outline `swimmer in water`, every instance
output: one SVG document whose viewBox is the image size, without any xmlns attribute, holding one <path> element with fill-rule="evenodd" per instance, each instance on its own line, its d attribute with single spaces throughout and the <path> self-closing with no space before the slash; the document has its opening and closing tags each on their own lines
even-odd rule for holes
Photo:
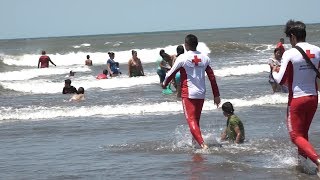
<svg viewBox="0 0 320 180">
<path fill-rule="evenodd" d="M 66 79 L 65 81 L 65 85 L 63 89 L 62 94 L 73 94 L 77 92 L 76 88 L 75 87 L 71 85 L 71 80 L 70 79 Z"/>
<path fill-rule="evenodd" d="M 81 101 L 85 99 L 84 92 L 84 88 L 83 87 L 79 87 L 77 93 L 78 94 L 73 95 L 69 101 Z"/>
</svg>

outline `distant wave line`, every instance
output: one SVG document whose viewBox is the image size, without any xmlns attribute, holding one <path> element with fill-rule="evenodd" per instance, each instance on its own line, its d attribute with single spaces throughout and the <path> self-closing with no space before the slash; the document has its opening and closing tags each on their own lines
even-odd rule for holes
<svg viewBox="0 0 320 180">
<path fill-rule="evenodd" d="M 67 54 L 48 54 L 53 62 L 58 66 L 83 65 L 86 58 L 86 55 L 90 55 L 94 65 L 98 65 L 105 64 L 109 57 L 107 52 L 79 52 L 77 53 L 71 52 Z M 179 45 L 167 45 L 169 46 L 150 49 L 146 48 L 142 49 L 136 49 L 138 53 L 138 57 L 141 59 L 142 63 L 155 63 L 160 57 L 159 52 L 162 48 L 169 54 L 176 54 L 176 47 Z M 23 54 L 25 55 L 15 56 L 3 55 L 3 62 L 8 65 L 23 66 L 32 66 L 36 67 L 38 60 L 40 56 L 39 54 Z M 115 51 L 115 61 L 122 63 L 127 63 L 130 58 L 132 57 L 131 50 L 127 50 L 123 51 Z M 211 52 L 205 43 L 199 41 L 198 50 L 204 54 L 208 54 Z M 90 44 L 82 44 L 82 46 L 87 46 Z"/>
<path fill-rule="evenodd" d="M 55 69 L 49 69 L 42 70 L 44 69 L 35 69 L 16 71 L 0 73 L 0 83 L 3 87 L 3 88 L 21 92 L 42 94 L 43 93 L 61 93 L 61 82 L 52 82 L 49 80 L 44 79 L 32 80 L 32 78 L 43 76 L 58 74 L 68 74 L 71 69 L 67 68 Z M 130 87 L 138 85 L 144 85 L 157 83 L 159 79 L 155 72 L 142 77 L 135 78 L 123 77 L 119 77 L 110 79 L 102 80 L 96 80 L 94 75 L 87 75 L 80 78 L 73 78 L 72 80 L 75 85 L 86 87 L 86 89 L 94 88 L 111 89 L 117 88 Z M 246 65 L 234 67 L 230 67 L 219 69 L 214 71 L 217 77 L 224 77 L 246 75 L 250 75 L 257 74 L 269 71 L 269 66 L 266 64 L 257 64 L 253 65 Z M 83 72 L 90 71 L 90 69 L 86 67 L 80 67 L 73 70 L 73 71 L 78 72 Z M 37 84 L 41 84 L 43 88 L 37 88 Z"/>
<path fill-rule="evenodd" d="M 1 115 L 0 120 L 22 120 L 49 119 L 63 117 L 80 117 L 101 116 L 134 115 L 154 114 L 173 113 L 178 113 L 182 112 L 182 108 L 180 100 L 175 102 L 168 102 L 156 103 L 152 104 L 150 103 L 146 103 L 114 105 L 97 106 L 85 107 L 86 106 L 78 107 L 52 107 L 34 106 L 30 106 L 23 108 L 4 107 L 0 108 L 0 113 Z M 222 101 L 222 103 L 228 101 L 232 102 L 236 107 L 248 107 L 257 105 L 258 106 L 268 105 L 283 104 L 287 102 L 287 94 L 273 94 L 271 95 L 265 95 L 260 97 L 254 98 L 228 99 Z M 217 109 L 212 100 L 209 100 L 204 102 L 203 111 L 209 111 Z"/>
</svg>

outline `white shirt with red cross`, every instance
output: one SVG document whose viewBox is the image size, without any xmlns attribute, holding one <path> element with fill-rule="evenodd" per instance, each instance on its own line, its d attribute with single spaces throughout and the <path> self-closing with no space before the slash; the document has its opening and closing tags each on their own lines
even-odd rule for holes
<svg viewBox="0 0 320 180">
<path fill-rule="evenodd" d="M 273 76 L 276 81 L 281 84 L 285 83 L 288 85 L 289 95 L 290 98 L 295 98 L 312 95 L 317 95 L 316 78 L 316 73 L 303 57 L 301 53 L 297 49 L 293 48 L 292 49 L 285 51 L 282 57 L 281 66 L 279 72 L 273 72 Z M 315 67 L 319 68 L 320 54 L 320 48 L 314 45 L 304 42 L 300 42 L 295 45 L 301 47 L 308 56 L 312 62 L 315 66 Z"/>
<path fill-rule="evenodd" d="M 219 95 L 219 91 L 215 79 L 213 71 L 210 66 L 210 59 L 207 55 L 203 54 L 198 51 L 189 51 L 184 54 L 180 55 L 176 60 L 173 66 L 170 70 L 166 75 L 163 85 L 167 85 L 174 77 L 177 72 L 180 71 L 181 91 L 181 97 L 185 97 L 193 99 L 204 99 L 206 91 L 205 80 L 205 73 L 207 72 L 212 88 L 215 97 Z"/>
</svg>

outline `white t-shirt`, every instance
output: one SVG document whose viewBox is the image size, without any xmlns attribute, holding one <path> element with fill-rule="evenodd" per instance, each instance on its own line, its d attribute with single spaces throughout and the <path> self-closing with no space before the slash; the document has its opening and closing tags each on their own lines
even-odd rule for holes
<svg viewBox="0 0 320 180">
<path fill-rule="evenodd" d="M 317 95 L 316 77 L 316 73 L 303 57 L 301 53 L 297 49 L 293 48 L 292 49 L 285 51 L 282 57 L 281 65 L 279 73 L 275 72 L 272 73 L 274 78 L 277 82 L 281 84 L 287 81 L 288 84 L 289 96 L 295 98 L 312 95 Z M 319 67 L 320 55 L 320 48 L 314 45 L 304 42 L 300 42 L 295 45 L 302 48 L 306 52 L 313 64 L 317 67 Z"/>
<path fill-rule="evenodd" d="M 198 51 L 189 51 L 184 54 L 180 55 L 176 60 L 173 66 L 167 74 L 163 83 L 165 86 L 174 78 L 176 73 L 180 70 L 181 93 L 181 97 L 186 97 L 192 99 L 204 99 L 206 91 L 205 80 L 205 74 L 206 72 L 210 81 L 214 97 L 220 96 L 218 87 L 215 78 L 212 68 L 210 66 L 210 59 L 207 55 L 203 54 Z"/>
</svg>

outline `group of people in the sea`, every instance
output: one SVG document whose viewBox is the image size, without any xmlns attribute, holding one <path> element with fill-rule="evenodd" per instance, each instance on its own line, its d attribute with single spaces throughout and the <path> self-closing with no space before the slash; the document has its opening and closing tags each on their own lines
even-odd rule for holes
<svg viewBox="0 0 320 180">
<path fill-rule="evenodd" d="M 199 125 L 200 116 L 205 95 L 204 72 L 207 72 L 212 85 L 215 98 L 215 102 L 218 106 L 220 102 L 219 92 L 213 71 L 209 66 L 210 60 L 208 56 L 197 51 L 196 50 L 198 43 L 197 37 L 193 35 L 187 35 L 185 42 L 185 49 L 183 45 L 176 46 L 177 55 L 169 55 L 162 48 L 159 53 L 161 58 L 156 62 L 157 66 L 157 73 L 159 76 L 160 82 L 160 86 L 163 86 L 166 82 L 165 89 L 170 89 L 171 83 L 176 89 L 177 97 L 182 98 L 184 109 L 189 114 L 187 120 L 189 123 L 190 129 L 200 146 L 206 148 L 207 147 L 202 138 Z M 222 134 L 221 139 L 237 143 L 243 143 L 245 138 L 244 128 L 240 119 L 234 114 L 232 103 L 228 102 L 222 105 L 223 115 L 228 118 L 226 128 Z M 106 67 L 103 71 L 103 73 L 98 75 L 96 79 L 106 79 L 109 77 L 114 77 L 120 75 L 119 63 L 114 60 L 115 56 L 115 52 L 108 52 L 109 58 L 107 61 Z M 132 58 L 129 59 L 128 64 L 128 76 L 131 77 L 144 76 L 143 66 L 140 59 L 137 55 L 137 51 L 132 50 Z M 84 88 L 80 87 L 77 89 L 71 85 L 71 79 L 66 79 L 62 94 L 74 94 L 69 101 L 79 101 L 84 100 Z M 185 60 L 187 54 L 194 54 L 196 61 L 196 66 L 189 67 L 193 62 L 184 67 L 174 66 L 180 64 L 179 57 Z M 49 67 L 49 62 L 55 65 L 51 60 L 44 50 L 39 60 L 42 68 Z M 85 65 L 90 66 L 94 65 L 88 54 L 85 61 Z M 170 73 L 175 73 L 174 78 L 170 80 Z M 70 71 L 69 76 L 74 76 L 75 72 Z M 192 82 L 187 84 L 188 79 Z M 198 69 L 198 72 L 193 70 Z M 184 52 L 186 48 L 187 53 Z M 177 69 L 174 71 L 171 69 Z"/>
<path fill-rule="evenodd" d="M 119 63 L 114 60 L 115 56 L 115 52 L 108 52 L 109 58 L 107 61 L 105 70 L 104 68 L 102 72 L 103 73 L 98 74 L 96 78 L 99 79 L 107 79 L 113 77 L 115 77 L 121 74 L 122 74 L 119 68 Z M 128 76 L 131 77 L 144 76 L 144 72 L 142 64 L 140 59 L 137 55 L 137 51 L 136 50 L 132 50 L 132 57 L 129 59 L 128 64 Z M 77 101 L 84 100 L 84 89 L 85 88 L 81 87 L 77 90 L 73 90 L 75 89 L 71 84 L 71 80 L 66 78 L 65 82 L 65 86 L 63 90 L 63 94 L 74 94 L 74 93 L 78 94 L 76 97 L 76 95 L 71 98 L 70 101 Z M 42 51 L 42 54 L 38 62 L 38 68 L 48 68 L 50 63 L 56 66 L 56 64 L 52 61 L 48 55 L 46 55 L 46 51 Z M 90 58 L 90 55 L 87 55 L 85 62 L 85 65 L 89 66 L 93 66 L 93 62 Z M 69 76 L 74 76 L 75 72 L 71 71 L 70 70 Z"/>
<path fill-rule="evenodd" d="M 113 52 L 108 52 L 109 58 L 107 61 L 106 68 L 104 69 L 103 70 L 101 74 L 98 74 L 97 79 L 106 79 L 111 77 L 115 77 L 123 73 L 120 71 L 119 62 L 116 62 L 115 59 L 115 53 Z M 130 52 L 132 53 L 132 57 L 129 59 L 128 64 L 128 76 L 131 77 L 144 76 L 144 72 L 142 64 L 140 59 L 137 54 L 137 51 L 133 50 Z M 85 61 L 85 65 L 92 66 L 92 60 L 90 60 L 90 56 L 88 54 L 87 56 L 87 60 Z"/>
<path fill-rule="evenodd" d="M 157 60 L 157 73 L 159 77 L 160 81 L 160 85 L 162 84 L 165 79 L 166 74 L 171 68 L 175 62 L 178 57 L 182 54 L 184 54 L 184 49 L 183 45 L 178 45 L 176 49 L 177 54 L 175 55 L 170 55 L 165 52 L 165 50 L 161 49 L 159 53 L 160 57 L 161 58 Z M 174 87 L 175 87 L 177 96 L 179 98 L 181 97 L 181 93 L 180 76 L 180 72 L 177 72 L 171 83 L 166 87 L 166 90 L 163 90 L 163 94 L 172 94 L 171 85 L 172 83 Z"/>
<path fill-rule="evenodd" d="M 284 91 L 283 89 L 288 92 L 287 126 L 291 140 L 298 148 L 299 160 L 299 165 L 304 165 L 308 158 L 316 164 L 315 174 L 316 172 L 320 178 L 320 157 L 312 145 L 308 140 L 308 132 L 314 115 L 317 109 L 318 103 L 318 91 L 316 77 L 320 78 L 320 74 L 318 70 L 320 66 L 320 48 L 306 42 L 306 25 L 300 21 L 289 20 L 286 24 L 284 32 L 289 39 L 293 48 L 285 51 L 283 45 L 284 41 L 282 38 L 274 51 L 274 57 L 269 61 L 270 69 L 269 81 L 272 87 L 273 92 Z M 193 138 L 201 148 L 208 149 L 208 145 L 203 139 L 200 128 L 200 120 L 202 108 L 204 103 L 206 90 L 205 81 L 205 74 L 207 74 L 212 90 L 214 103 L 218 108 L 221 102 L 219 89 L 214 72 L 211 66 L 210 59 L 207 55 L 197 51 L 198 39 L 195 35 L 190 34 L 185 37 L 184 45 L 186 53 L 182 45 L 177 47 L 177 55 L 171 56 L 167 54 L 164 50 L 160 50 L 160 56 L 163 58 L 157 62 L 158 66 L 157 73 L 160 79 L 160 84 L 164 90 L 172 82 L 177 88 L 180 88 L 180 95 L 186 120 Z M 222 106 L 222 111 L 227 120 L 226 126 L 221 135 L 221 140 L 226 140 L 236 143 L 243 143 L 245 140 L 245 135 L 244 126 L 240 119 L 234 113 L 234 108 L 231 102 L 225 102 Z M 135 50 L 132 50 L 132 57 L 128 63 L 128 73 L 129 77 L 144 76 L 143 68 Z M 111 60 L 107 64 L 107 74 L 112 77 L 120 73 L 114 66 L 114 53 L 108 53 Z M 84 89 L 76 89 L 71 86 L 71 81 L 66 80 L 63 92 L 71 92 L 84 93 Z M 48 66 L 48 61 L 55 65 L 43 52 L 39 62 L 42 67 Z M 88 56 L 85 64 L 92 65 L 92 62 Z"/>
<path fill-rule="evenodd" d="M 159 77 L 161 86 L 166 90 L 170 84 L 173 84 L 177 92 L 177 97 L 182 97 L 182 103 L 186 119 L 189 125 L 189 127 L 194 139 L 202 148 L 207 149 L 208 145 L 203 140 L 200 129 L 200 118 L 205 96 L 205 72 L 207 74 L 211 84 L 214 97 L 214 102 L 218 107 L 220 103 L 220 98 L 219 89 L 216 82 L 213 70 L 210 66 L 210 60 L 208 56 L 196 50 L 199 41 L 195 35 L 190 34 L 185 37 L 185 48 L 187 52 L 185 54 L 184 47 L 181 45 L 177 46 L 176 50 L 178 54 L 169 56 L 162 48 L 159 53 L 161 58 L 157 62 L 158 67 L 157 69 L 157 73 Z M 243 143 L 245 139 L 245 133 L 244 126 L 241 120 L 235 115 L 233 106 L 230 102 L 226 102 L 222 106 L 223 115 L 227 118 L 227 123 L 225 128 L 221 135 L 221 141 L 228 141 L 238 143 Z"/>
</svg>

